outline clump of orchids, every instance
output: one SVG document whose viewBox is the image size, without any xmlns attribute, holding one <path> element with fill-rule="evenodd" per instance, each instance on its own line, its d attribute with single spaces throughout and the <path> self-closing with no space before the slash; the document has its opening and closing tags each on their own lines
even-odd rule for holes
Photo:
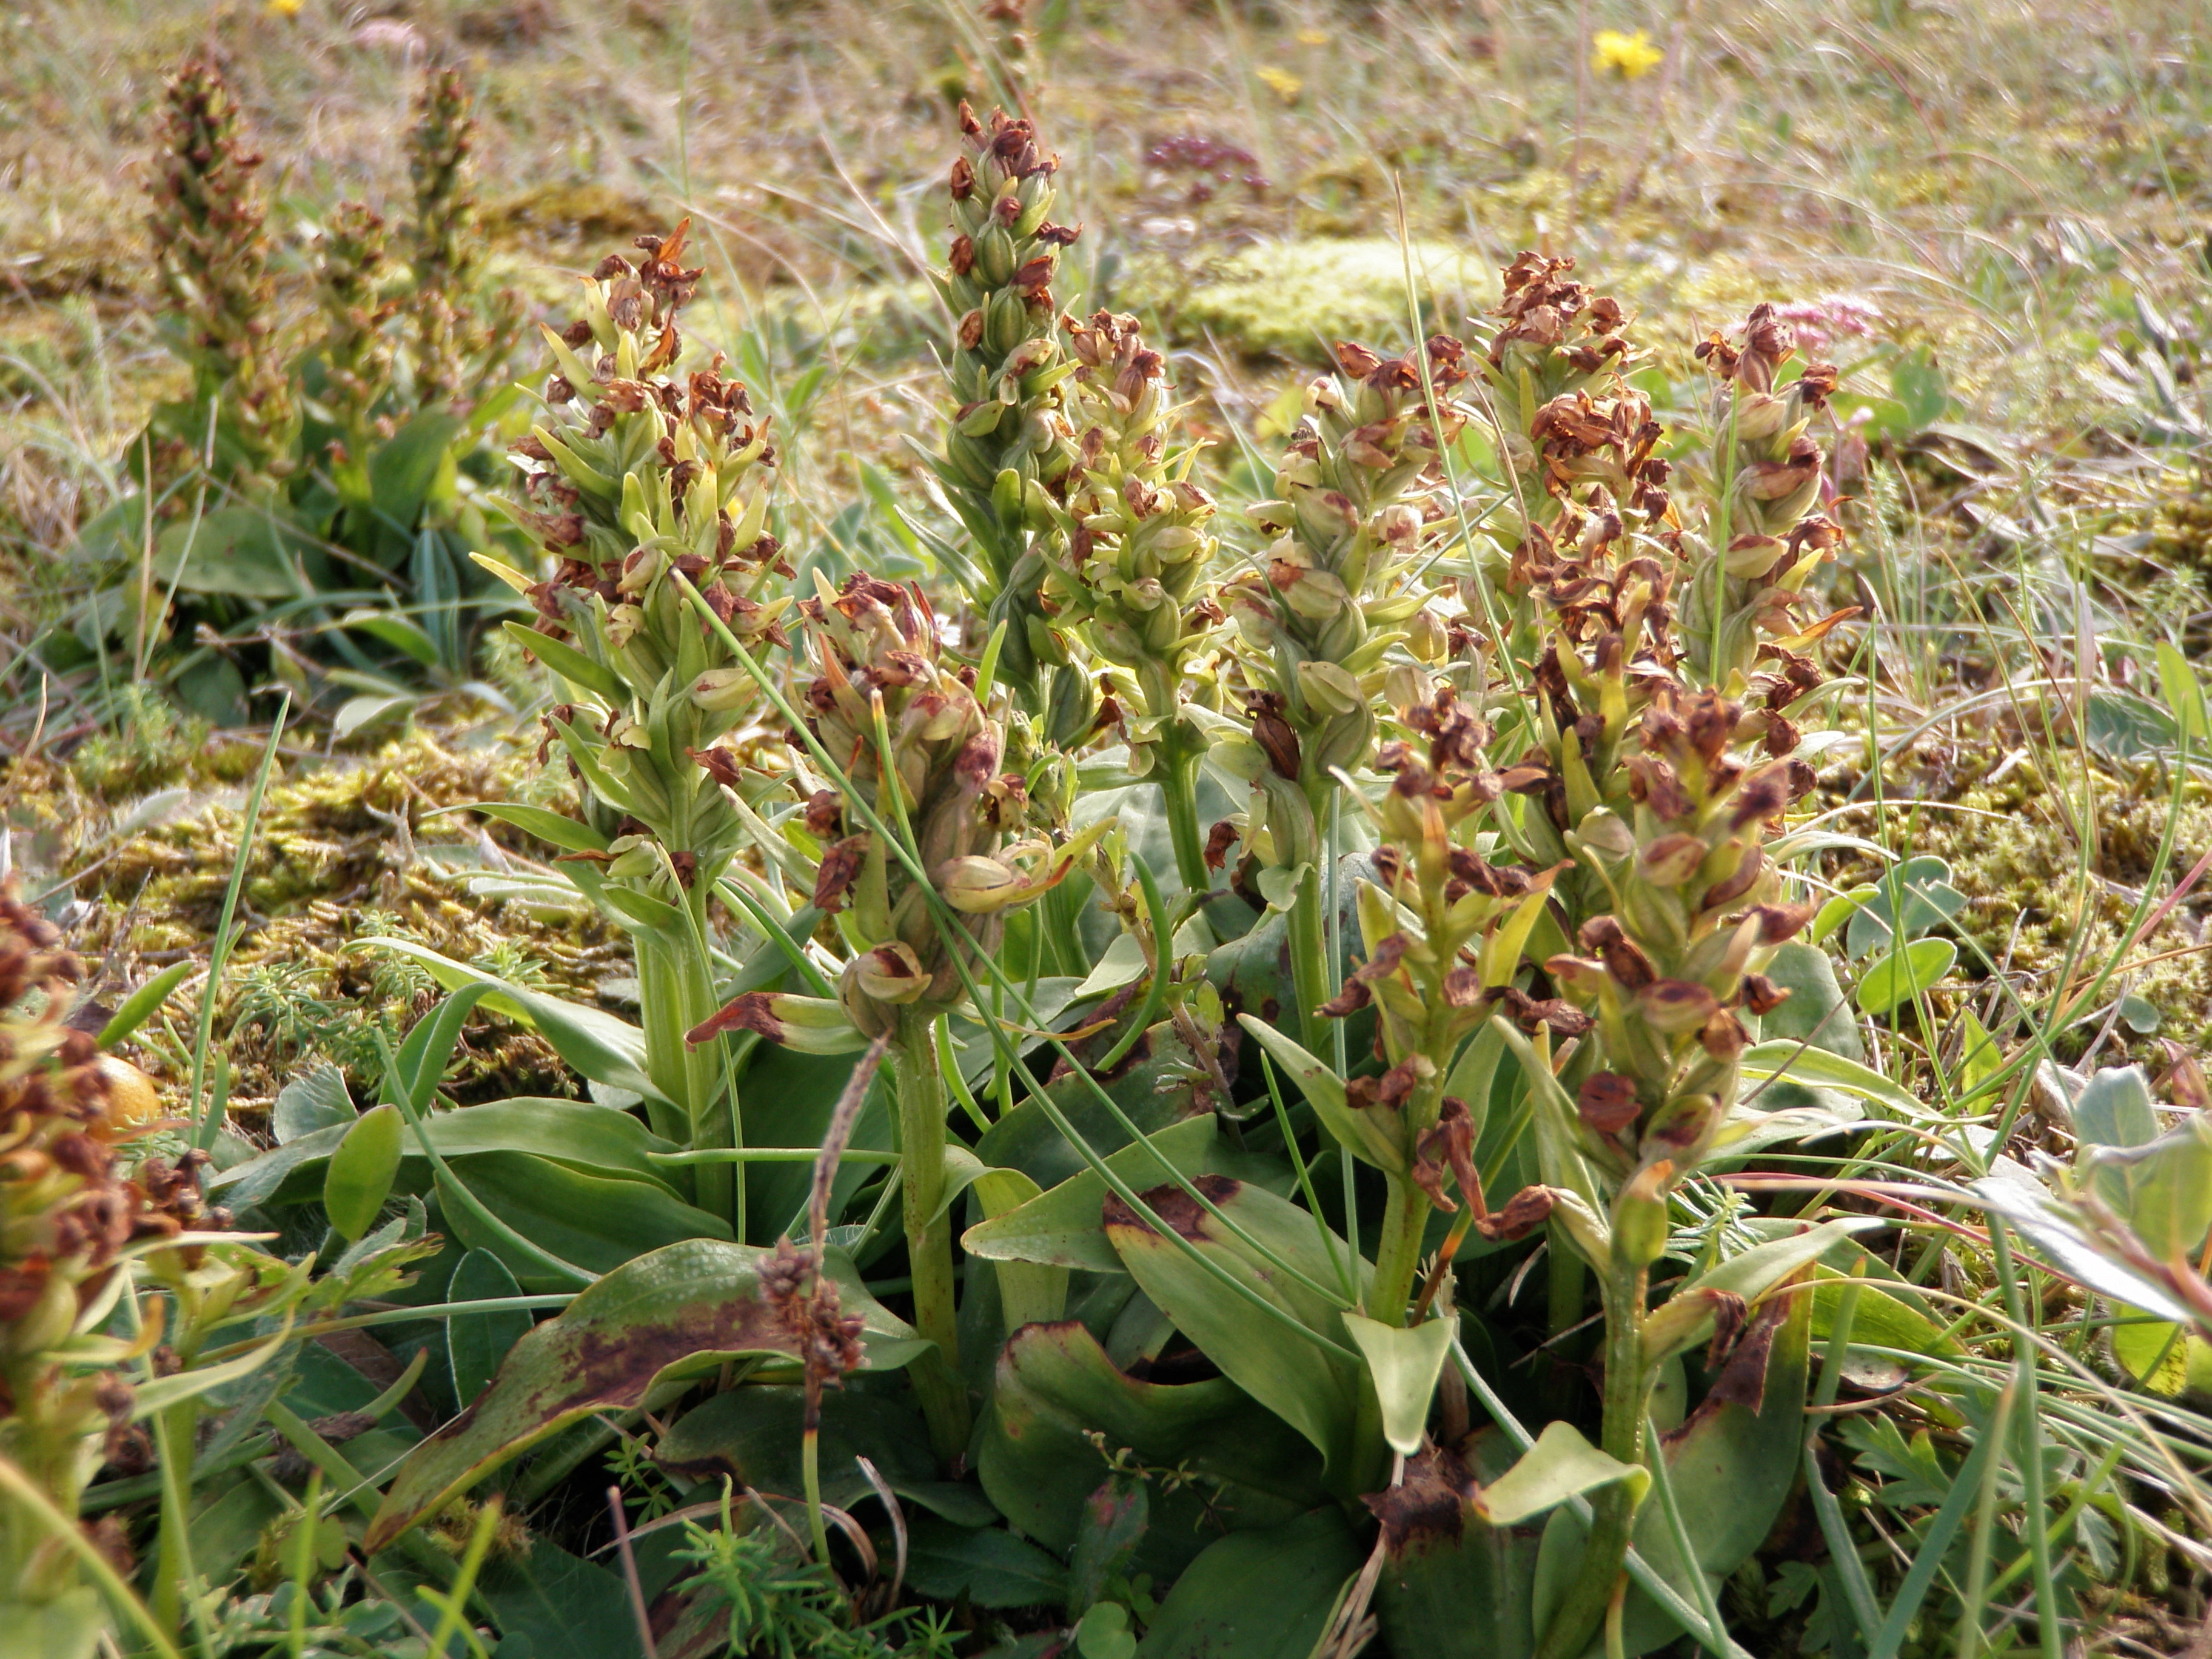
<svg viewBox="0 0 2212 1659">
<path fill-rule="evenodd" d="M 977 672 L 944 656 L 937 621 L 920 590 L 858 574 L 801 604 L 807 641 L 818 672 L 799 698 L 812 754 L 842 781 L 812 793 L 804 809 L 805 837 L 819 854 L 811 896 L 814 909 L 832 917 L 848 955 L 834 1001 L 765 991 L 743 994 L 690 1033 L 695 1045 L 726 1030 L 751 1030 L 796 1048 L 830 1053 L 887 1038 L 896 1085 L 902 1194 L 917 1329 L 938 1348 L 914 1373 L 938 1455 L 949 1464 L 966 1448 L 970 1408 L 958 1371 L 957 1304 L 945 1180 L 948 1054 L 939 1030 L 998 948 L 1008 910 L 1036 899 L 1060 880 L 1107 823 L 1065 847 L 1034 834 L 1024 778 L 1003 770 L 1005 732 L 976 693 Z"/>
</svg>

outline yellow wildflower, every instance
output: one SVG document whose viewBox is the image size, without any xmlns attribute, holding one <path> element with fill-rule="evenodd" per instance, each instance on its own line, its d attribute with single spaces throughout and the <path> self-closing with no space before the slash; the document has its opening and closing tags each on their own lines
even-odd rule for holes
<svg viewBox="0 0 2212 1659">
<path fill-rule="evenodd" d="M 1663 62 L 1665 53 L 1652 44 L 1647 32 L 1638 29 L 1632 34 L 1610 29 L 1596 31 L 1592 37 L 1592 67 L 1597 73 L 1617 75 L 1620 79 L 1632 81 L 1639 78 Z"/>
<path fill-rule="evenodd" d="M 1328 46 L 1332 37 L 1325 31 L 1318 28 L 1308 27 L 1298 30 L 1294 38 L 1301 45 L 1316 47 Z"/>
<path fill-rule="evenodd" d="M 1275 66 L 1262 66 L 1255 71 L 1257 76 L 1286 104 L 1295 103 L 1303 89 L 1304 82 L 1302 77 Z"/>
<path fill-rule="evenodd" d="M 302 9 L 303 0 L 267 0 L 266 9 L 269 15 L 283 18 L 295 17 Z"/>
</svg>

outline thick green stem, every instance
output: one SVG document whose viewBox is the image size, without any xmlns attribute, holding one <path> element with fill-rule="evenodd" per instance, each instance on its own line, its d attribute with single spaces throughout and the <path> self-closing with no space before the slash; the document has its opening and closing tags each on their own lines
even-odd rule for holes
<svg viewBox="0 0 2212 1659">
<path fill-rule="evenodd" d="M 1594 1496 L 1592 1527 L 1583 1547 L 1578 1571 L 1542 1636 L 1536 1659 L 1578 1659 L 1603 1623 L 1624 1568 L 1633 1531 L 1638 1493 L 1618 1481 Z M 1606 1304 L 1607 1339 L 1601 1448 L 1621 1464 L 1638 1465 L 1644 1461 L 1645 1425 L 1649 1403 L 1649 1378 L 1643 1358 L 1648 1268 L 1616 1269 L 1607 1276 Z"/>
<path fill-rule="evenodd" d="M 1387 1326 L 1402 1326 L 1419 1268 L 1426 1224 L 1432 1206 L 1427 1196 L 1407 1178 L 1391 1177 L 1374 1275 L 1367 1302 L 1368 1316 Z"/>
<path fill-rule="evenodd" d="M 1170 674 L 1166 665 L 1152 662 L 1139 671 L 1139 684 L 1147 716 L 1158 721 L 1159 739 L 1155 765 L 1180 879 L 1189 893 L 1204 894 L 1211 882 L 1197 810 L 1196 787 L 1200 764 L 1206 746 L 1202 734 L 1193 727 L 1182 708 L 1180 674 Z"/>
<path fill-rule="evenodd" d="M 951 1243 L 951 1217 L 942 1208 L 947 1098 L 935 1048 L 934 1021 L 908 1009 L 901 1013 L 894 1064 L 901 1133 L 903 1205 L 916 1332 L 936 1347 L 911 1365 L 908 1372 L 928 1425 L 933 1449 L 948 1471 L 965 1454 L 971 1423 L 969 1402 L 959 1371 L 956 1293 Z"/>
<path fill-rule="evenodd" d="M 634 936 L 647 1076 L 665 1100 L 646 1102 L 649 1121 L 654 1133 L 688 1151 L 726 1146 L 732 1143 L 732 1115 L 720 1103 L 723 1038 L 691 1049 L 684 1042 L 684 1034 L 712 1016 L 719 1007 L 710 968 L 694 943 L 640 931 Z M 710 1213 L 735 1217 L 736 1172 L 732 1165 L 702 1165 L 695 1169 L 695 1202 Z"/>
<path fill-rule="evenodd" d="M 1312 1054 L 1325 1060 L 1329 1019 L 1317 1012 L 1334 994 L 1329 981 L 1326 928 L 1324 924 L 1322 872 L 1317 864 L 1308 866 L 1286 919 L 1300 1040 Z"/>
<path fill-rule="evenodd" d="M 1198 753 L 1182 754 L 1179 745 L 1168 745 L 1168 752 L 1161 757 L 1159 781 L 1179 878 L 1188 891 L 1202 896 L 1210 888 L 1210 873 L 1206 865 L 1196 804 L 1196 785 L 1200 760 Z"/>
</svg>

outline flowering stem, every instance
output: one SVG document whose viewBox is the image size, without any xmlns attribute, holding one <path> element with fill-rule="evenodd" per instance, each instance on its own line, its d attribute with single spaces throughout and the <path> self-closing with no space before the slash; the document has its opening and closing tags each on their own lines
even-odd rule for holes
<svg viewBox="0 0 2212 1659">
<path fill-rule="evenodd" d="M 675 1110 L 672 1113 L 647 1103 L 654 1132 L 692 1150 L 727 1145 L 727 1117 L 718 1126 L 712 1113 L 721 1080 L 721 1041 L 690 1047 L 684 1034 L 709 1019 L 721 1005 L 713 986 L 710 967 L 689 939 L 671 939 L 641 929 L 634 935 L 647 1076 Z M 728 1165 L 707 1164 L 696 1169 L 695 1203 L 712 1214 L 732 1215 L 737 1173 Z M 703 903 L 703 890 L 684 895 L 687 903 Z"/>
<path fill-rule="evenodd" d="M 1164 744 L 1159 781 L 1179 878 L 1188 893 L 1203 896 L 1211 886 L 1198 817 L 1195 788 L 1200 756 L 1195 751 L 1185 752 L 1180 742 Z"/>
<path fill-rule="evenodd" d="M 1200 765 L 1207 745 L 1183 711 L 1181 675 L 1170 662 L 1152 661 L 1140 667 L 1138 677 L 1146 716 L 1160 721 L 1156 771 L 1168 820 L 1179 878 L 1189 894 L 1203 895 L 1211 886 L 1196 804 L 1196 785 Z"/>
<path fill-rule="evenodd" d="M 1593 1522 L 1583 1547 L 1579 1571 L 1543 1634 L 1536 1659 L 1574 1659 L 1583 1652 L 1603 1623 L 1622 1574 L 1634 1526 L 1638 1492 L 1625 1482 L 1616 1482 L 1593 1496 Z M 1650 1387 L 1644 1357 L 1644 1308 L 1648 1290 L 1648 1267 L 1615 1267 L 1607 1276 L 1607 1339 L 1601 1448 L 1619 1462 L 1633 1466 L 1644 1462 Z"/>
<path fill-rule="evenodd" d="M 908 1371 L 929 1428 L 933 1449 L 948 1471 L 966 1453 L 971 1419 L 965 1386 L 960 1375 L 950 1215 L 939 1213 L 944 1187 L 946 1096 L 935 1046 L 934 1023 L 908 1008 L 900 1013 L 894 1066 L 900 1125 L 904 1219 L 910 1264 L 915 1328 L 935 1348 L 913 1363 Z"/>
<path fill-rule="evenodd" d="M 1374 1276 L 1367 1300 L 1368 1316 L 1389 1326 L 1403 1326 L 1413 1284 L 1418 1273 L 1422 1246 L 1431 1206 L 1427 1197 L 1408 1178 L 1391 1176 Z"/>
<path fill-rule="evenodd" d="M 1323 1054 L 1328 1021 L 1318 1010 L 1334 994 L 1329 979 L 1322 900 L 1322 876 L 1318 865 L 1308 865 L 1285 919 L 1301 1041 L 1310 1053 Z"/>
</svg>

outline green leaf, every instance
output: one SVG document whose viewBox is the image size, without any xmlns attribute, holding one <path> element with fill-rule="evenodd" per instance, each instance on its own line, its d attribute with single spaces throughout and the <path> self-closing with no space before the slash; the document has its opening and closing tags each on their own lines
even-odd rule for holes
<svg viewBox="0 0 2212 1659">
<path fill-rule="evenodd" d="M 2196 1325 L 2198 1318 L 2191 1305 L 2159 1277 L 2131 1262 L 2087 1228 L 2083 1218 L 2017 1162 L 2002 1156 L 1992 1163 L 1990 1175 L 1972 1182 L 1972 1190 L 1983 1206 L 2014 1225 L 2054 1267 L 2067 1277 L 2112 1297 L 2179 1323 Z"/>
<path fill-rule="evenodd" d="M 1650 1481 L 1650 1471 L 1638 1465 L 1623 1464 L 1592 1445 L 1571 1424 L 1555 1420 L 1546 1426 L 1534 1443 L 1506 1473 L 1481 1491 L 1474 1502 L 1493 1526 L 1508 1527 L 1521 1524 L 1588 1492 L 1617 1483 L 1628 1484 L 1639 1498 Z"/>
<path fill-rule="evenodd" d="M 485 1559 L 475 1588 L 492 1611 L 503 1639 L 500 1650 L 526 1645 L 528 1659 L 643 1659 L 627 1591 L 619 1576 L 605 1567 L 578 1559 L 542 1536 L 534 1536 L 527 1551 L 495 1551 Z"/>
<path fill-rule="evenodd" d="M 2156 1139 L 2161 1130 L 2147 1073 L 2138 1065 L 2103 1069 L 2092 1075 L 2074 1103 L 2075 1130 L 2085 1157 L 2091 1147 L 2126 1148 L 2147 1145 Z"/>
<path fill-rule="evenodd" d="M 1883 1108 L 1896 1117 L 1907 1121 L 1923 1120 L 1930 1115 L 1929 1107 L 1909 1091 L 1869 1067 L 1818 1048 L 1804 1047 L 1792 1040 L 1761 1042 L 1743 1053 L 1741 1074 L 1747 1083 L 1758 1084 L 1771 1079 L 1787 1079 L 1821 1091 L 1837 1091 Z M 1747 1102 L 1756 1107 L 1759 1097 L 1755 1091 Z"/>
<path fill-rule="evenodd" d="M 778 1312 L 759 1293 L 758 1268 L 765 1250 L 718 1241 L 697 1240 L 670 1246 L 609 1273 L 517 1343 L 472 1410 L 424 1442 L 398 1470 L 363 1542 L 371 1555 L 387 1547 L 421 1519 L 529 1447 L 595 1413 L 620 1413 L 642 1403 L 658 1382 L 709 1370 L 725 1359 L 757 1353 L 798 1358 L 798 1344 Z M 926 1346 L 870 1295 L 848 1262 L 833 1252 L 829 1263 L 846 1312 L 860 1316 L 870 1369 L 903 1364 Z"/>
<path fill-rule="evenodd" d="M 465 418 L 439 410 L 425 410 L 415 415 L 370 454 L 368 471 L 372 514 L 380 532 L 404 543 L 410 541 L 427 500 L 437 484 L 454 442 L 466 428 Z"/>
<path fill-rule="evenodd" d="M 221 507 L 194 519 L 188 518 L 166 527 L 157 539 L 152 572 L 165 587 L 173 583 L 185 592 L 276 602 L 305 596 L 309 589 L 298 562 L 305 531 L 265 509 L 240 506 Z"/>
<path fill-rule="evenodd" d="M 1824 950 L 1800 940 L 1781 945 L 1762 971 L 1774 985 L 1790 993 L 1785 1000 L 1759 1018 L 1759 1031 L 1764 1041 L 1803 1042 L 1853 1062 L 1863 1062 L 1866 1054 L 1857 1023 L 1838 982 L 1833 964 Z"/>
<path fill-rule="evenodd" d="M 907 1570 L 908 1583 L 922 1595 L 950 1601 L 965 1595 L 973 1605 L 993 1608 L 1060 1605 L 1066 1592 L 1066 1571 L 1060 1562 L 1036 1547 L 999 1528 L 967 1529 L 934 1517 L 921 1517 L 911 1524 Z"/>
<path fill-rule="evenodd" d="M 2114 1326 L 2110 1334 L 2114 1356 L 2139 1389 L 2167 1398 L 2212 1395 L 2212 1346 L 2194 1331 L 2168 1322 L 2149 1321 Z"/>
<path fill-rule="evenodd" d="M 584 822 L 550 809 L 509 802 L 475 802 L 467 809 L 521 830 L 567 852 L 605 852 L 610 840 Z"/>
<path fill-rule="evenodd" d="M 1886 1224 L 1877 1217 L 1848 1217 L 1826 1222 L 1784 1237 L 1762 1243 L 1726 1259 L 1685 1285 L 1732 1294 L 1753 1305 L 1795 1273 L 1852 1235 Z"/>
<path fill-rule="evenodd" d="M 441 655 L 436 643 L 424 629 L 398 613 L 356 608 L 343 617 L 339 624 L 367 634 L 408 656 L 422 667 L 435 667 Z"/>
<path fill-rule="evenodd" d="M 358 1239 L 369 1231 L 392 1188 L 399 1167 L 404 1127 L 398 1108 L 386 1103 L 374 1109 L 342 1129 L 342 1136 L 327 1164 L 322 1197 L 332 1225 L 349 1239 Z"/>
<path fill-rule="evenodd" d="M 445 1158 L 492 1152 L 527 1153 L 589 1174 L 648 1183 L 674 1194 L 667 1177 L 647 1156 L 677 1150 L 628 1113 L 592 1103 L 554 1098 L 520 1097 L 429 1114 L 424 1126 L 434 1148 Z M 210 1192 L 224 1192 L 234 1207 L 258 1203 L 272 1196 L 287 1202 L 310 1195 L 306 1186 L 343 1137 L 349 1116 L 328 1127 L 310 1130 L 243 1164 L 214 1174 L 209 1182 Z M 402 1149 L 403 1167 L 420 1161 L 424 1155 L 410 1137 Z"/>
<path fill-rule="evenodd" d="M 1491 1427 L 1471 1437 L 1458 1452 L 1432 1449 L 1409 1462 L 1403 1482 L 1375 1495 L 1373 1506 L 1382 1523 L 1385 1561 L 1376 1588 L 1375 1609 L 1391 1653 L 1433 1659 L 1529 1659 L 1536 1643 L 1530 1606 L 1537 1543 L 1533 1529 L 1493 1527 L 1476 1501 L 1485 1484 L 1504 1475 L 1512 1452 L 1502 1431 Z"/>
<path fill-rule="evenodd" d="M 1409 1457 L 1419 1450 L 1425 1431 L 1431 1401 L 1458 1326 L 1455 1317 L 1431 1319 L 1414 1328 L 1392 1327 L 1348 1311 L 1340 1316 L 1348 1334 L 1364 1357 L 1381 1412 L 1384 1439 L 1398 1452 Z"/>
<path fill-rule="evenodd" d="M 1924 938 L 1886 956 L 1869 969 L 1856 989 L 1856 1000 L 1862 1012 L 1876 1018 L 1886 1016 L 1932 988 L 1948 974 L 1958 957 L 1957 946 L 1949 940 Z"/>
<path fill-rule="evenodd" d="M 96 1040 L 98 1048 L 105 1054 L 129 1038 L 162 1006 L 175 988 L 198 967 L 193 961 L 175 963 L 132 993 L 102 1028 Z"/>
<path fill-rule="evenodd" d="M 515 621 L 502 623 L 504 632 L 555 672 L 580 690 L 588 691 L 620 708 L 629 702 L 629 688 L 614 671 L 602 665 L 574 647 Z"/>
<path fill-rule="evenodd" d="M 1851 916 L 1846 935 L 1846 950 L 1852 959 L 1862 959 L 1872 951 L 1913 939 L 1950 919 L 1966 905 L 1966 896 L 1950 884 L 1951 868 L 1941 857 L 1923 854 L 1907 859 L 1881 877 Z"/>
<path fill-rule="evenodd" d="M 271 1108 L 271 1130 L 279 1146 L 299 1139 L 316 1131 L 349 1125 L 357 1115 L 341 1069 L 327 1063 L 315 1065 L 281 1089 Z"/>
<path fill-rule="evenodd" d="M 1869 884 L 1832 896 L 1821 905 L 1808 933 L 1808 940 L 1815 945 L 1823 945 L 1853 916 L 1876 890 Z"/>
<path fill-rule="evenodd" d="M 1874 1277 L 1849 1278 L 1823 1266 L 1813 1291 L 1812 1337 L 1816 1343 L 1830 1336 L 1843 1296 L 1849 1285 L 1858 1285 L 1851 1326 L 1851 1347 L 1895 1350 L 1937 1357 L 1955 1356 L 1961 1346 L 1941 1325 L 1884 1287 L 1882 1279 Z"/>
<path fill-rule="evenodd" d="M 453 1315 L 446 1321 L 450 1367 L 456 1399 L 464 1408 L 471 1404 L 492 1378 L 505 1354 L 531 1330 L 533 1322 L 527 1310 Z M 468 1251 L 453 1270 L 444 1299 L 452 1303 L 520 1297 L 522 1291 L 514 1277 L 495 1254 L 480 1249 Z"/>
<path fill-rule="evenodd" d="M 500 1224 L 549 1255 L 591 1274 L 611 1272 L 640 1255 L 690 1239 L 727 1240 L 732 1231 L 727 1218 L 694 1207 L 658 1184 L 586 1172 L 526 1153 L 496 1150 L 447 1160 L 451 1175 Z M 573 1288 L 573 1281 L 549 1274 L 547 1263 L 516 1249 L 514 1242 L 456 1206 L 441 1187 L 446 1226 L 461 1243 L 497 1253 L 526 1288 L 537 1292 Z"/>
<path fill-rule="evenodd" d="M 333 734 L 342 741 L 379 720 L 416 707 L 420 700 L 410 693 L 362 695 L 349 699 L 339 708 L 333 720 Z"/>
<path fill-rule="evenodd" d="M 30 1602 L 0 1600 L 0 1627 L 8 1631 L 9 1644 L 21 1644 L 17 1651 L 45 1659 L 92 1659 L 112 1627 L 100 1593 L 88 1587 L 67 1588 L 53 1598 Z"/>
<path fill-rule="evenodd" d="M 1149 1478 L 1117 1472 L 1109 1475 L 1085 1503 L 1079 1530 L 1070 1559 L 1069 1612 L 1082 1614 L 1100 1599 L 1111 1576 L 1123 1571 L 1150 1525 Z"/>
<path fill-rule="evenodd" d="M 1081 1659 L 1134 1659 L 1137 1650 L 1137 1638 L 1128 1627 L 1128 1610 L 1117 1603 L 1097 1603 L 1088 1609 L 1076 1628 L 1076 1650 Z"/>
<path fill-rule="evenodd" d="M 1169 1021 L 1152 1027 L 1133 1053 L 1133 1063 L 1100 1086 L 1140 1133 L 1154 1134 L 1190 1117 L 1213 1115 L 1209 1109 L 1195 1109 L 1188 1085 L 1177 1087 L 1180 1069 L 1197 1060 Z M 998 1120 L 976 1141 L 977 1155 L 994 1167 L 1018 1169 L 1048 1191 L 1089 1167 L 1037 1100 L 1024 1100 Z M 1133 1143 L 1132 1135 L 1078 1076 L 1062 1075 L 1046 1081 L 1046 1091 L 1076 1133 L 1101 1156 L 1108 1156 Z"/>
<path fill-rule="evenodd" d="M 1070 1271 L 1065 1267 L 1040 1264 L 1025 1259 L 995 1261 L 994 1270 L 1000 1292 L 1001 1316 L 1006 1328 L 1012 1329 L 1030 1323 L 1058 1320 L 1065 1315 Z M 998 1219 L 1041 1196 L 1036 1183 L 1023 1172 L 1009 1170 L 986 1170 L 973 1185 L 988 1221 Z"/>
<path fill-rule="evenodd" d="M 1107 1238 L 1100 1209 L 1108 1191 L 1103 1177 L 1087 1169 L 1007 1212 L 970 1228 L 962 1237 L 962 1249 L 970 1255 L 997 1261 L 1017 1261 L 1115 1273 L 1124 1271 L 1121 1261 Z M 1105 1158 L 1106 1166 L 1128 1184 L 1138 1188 L 1156 1185 L 1169 1170 L 1191 1176 L 1205 1171 L 1218 1139 L 1215 1119 L 1210 1113 L 1152 1133 L 1148 1145 L 1136 1142 Z"/>
<path fill-rule="evenodd" d="M 2202 682 L 2186 655 L 2176 646 L 2162 641 L 2156 645 L 2154 653 L 2161 691 L 2167 707 L 2176 717 L 2179 729 L 2199 758 L 2203 758 L 2212 744 L 2212 714 Z"/>
<path fill-rule="evenodd" d="M 1951 404 L 1947 380 L 1931 348 L 1923 344 L 1900 356 L 1892 368 L 1890 378 L 1892 392 L 1903 413 L 1906 430 L 1899 435 L 1912 435 L 1941 421 Z"/>
<path fill-rule="evenodd" d="M 1347 1338 L 1339 1304 L 1284 1273 L 1203 1210 L 1179 1188 L 1160 1187 L 1143 1194 L 1146 1203 L 1187 1243 L 1321 1340 L 1313 1340 L 1228 1289 L 1175 1242 L 1153 1231 L 1114 1200 L 1106 1206 L 1107 1236 L 1139 1287 L 1224 1375 L 1300 1431 L 1322 1455 L 1332 1479 L 1351 1492 L 1372 1489 L 1382 1471 L 1370 1466 L 1383 1454 L 1379 1438 L 1371 1449 L 1362 1442 L 1360 1404 L 1366 1369 L 1342 1352 Z M 1334 1274 L 1310 1213 L 1269 1193 L 1224 1177 L 1206 1176 L 1195 1183 L 1212 1202 L 1272 1252 L 1318 1285 L 1330 1284 Z M 1362 1282 L 1371 1270 L 1362 1262 Z"/>
<path fill-rule="evenodd" d="M 1358 1571 L 1366 1552 L 1340 1510 L 1332 1505 L 1270 1529 L 1232 1533 L 1214 1541 L 1180 1577 L 1156 1614 L 1138 1651 L 1140 1659 L 1285 1659 L 1309 1654 L 1321 1639 L 1347 1580 Z"/>
<path fill-rule="evenodd" d="M 1959 1070 L 1954 1086 L 1961 1101 L 1971 1101 L 1984 1092 L 2002 1073 L 2005 1058 L 1997 1042 L 1971 1009 L 1962 1010 L 1959 1017 L 1960 1040 Z"/>
<path fill-rule="evenodd" d="M 812 1055 L 769 1043 L 754 1048 L 738 1081 L 747 1140 L 757 1145 L 800 1147 L 819 1146 L 857 1060 L 856 1055 Z M 756 1164 L 743 1168 L 754 1243 L 769 1243 L 787 1227 L 801 1226 L 813 1174 L 808 1164 Z M 886 1152 L 892 1148 L 890 1067 L 880 1072 L 866 1099 L 849 1144 L 855 1150 Z M 832 1187 L 831 1212 L 834 1216 L 878 1170 L 871 1166 L 848 1161 L 841 1166 Z"/>
<path fill-rule="evenodd" d="M 1330 1133 L 1363 1160 L 1390 1174 L 1403 1176 L 1408 1167 L 1404 1153 L 1383 1126 L 1384 1115 L 1354 1110 L 1348 1105 L 1343 1081 L 1331 1066 L 1314 1056 L 1285 1032 L 1248 1014 L 1238 1015 L 1239 1023 L 1296 1081 Z"/>
<path fill-rule="evenodd" d="M 481 1005 L 489 1011 L 529 1024 L 544 1036 L 564 1061 L 589 1080 L 658 1098 L 659 1092 L 646 1076 L 643 1035 L 638 1029 L 604 1012 L 526 989 L 450 959 L 410 939 L 380 938 L 362 941 L 362 948 L 386 951 L 419 963 L 447 990 L 457 991 L 481 984 L 493 988 Z"/>
<path fill-rule="evenodd" d="M 2172 1130 L 2146 1144 L 2130 1147 L 2090 1147 L 2084 1155 L 2084 1173 L 2098 1196 L 2128 1224 L 2153 1258 L 2162 1262 L 2194 1257 L 2212 1227 L 2212 1121 L 2195 1112 Z"/>
</svg>

